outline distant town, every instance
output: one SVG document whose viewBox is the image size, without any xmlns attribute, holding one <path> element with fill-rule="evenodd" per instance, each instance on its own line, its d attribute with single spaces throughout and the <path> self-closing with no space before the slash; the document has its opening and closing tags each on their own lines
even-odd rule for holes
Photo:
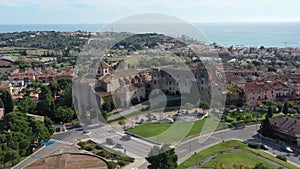
<svg viewBox="0 0 300 169">
<path fill-rule="evenodd" d="M 105 168 L 123 167 L 128 168 L 138 167 L 145 168 L 148 164 L 155 165 L 155 160 L 148 157 L 159 144 L 159 150 L 170 144 L 175 147 L 167 151 L 175 161 L 171 168 L 206 167 L 221 167 L 220 163 L 209 164 L 218 152 L 210 153 L 195 140 L 204 138 L 203 134 L 214 132 L 212 144 L 207 147 L 222 149 L 226 152 L 234 152 L 239 150 L 243 153 L 258 156 L 261 163 L 252 166 L 264 165 L 266 167 L 299 168 L 300 128 L 300 48 L 225 46 L 221 46 L 216 43 L 204 44 L 184 35 L 180 37 L 172 37 L 155 33 L 139 34 L 108 32 L 86 32 L 82 31 L 70 32 L 39 31 L 35 32 L 0 33 L 0 152 L 1 168 L 33 168 L 37 166 L 53 166 L 56 155 L 66 160 L 70 154 L 75 159 L 85 159 L 91 162 L 84 165 L 96 164 Z M 107 42 L 117 34 L 124 38 L 109 48 L 105 54 L 97 53 L 97 39 L 103 39 Z M 218 100 L 213 100 L 212 89 L 219 92 Z M 205 159 L 197 154 L 206 152 Z M 201 56 L 193 49 L 200 48 Z M 217 80 L 223 74 L 224 81 Z M 91 103 L 91 98 L 96 100 L 95 104 Z M 36 161 L 32 154 L 39 157 Z"/>
</svg>

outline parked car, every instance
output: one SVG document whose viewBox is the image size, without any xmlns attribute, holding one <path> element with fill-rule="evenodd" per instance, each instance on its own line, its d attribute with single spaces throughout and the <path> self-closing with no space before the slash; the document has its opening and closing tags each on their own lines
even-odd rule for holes
<svg viewBox="0 0 300 169">
<path fill-rule="evenodd" d="M 202 113 L 198 113 L 197 116 L 197 118 L 202 118 L 203 116 L 203 114 Z"/>
<path fill-rule="evenodd" d="M 131 136 L 127 134 L 125 135 L 123 135 L 121 139 L 124 140 L 130 140 Z"/>
<path fill-rule="evenodd" d="M 91 132 L 87 130 L 85 130 L 81 133 L 85 134 L 89 134 Z"/>
<path fill-rule="evenodd" d="M 115 140 L 111 138 L 107 138 L 106 141 L 107 144 L 110 145 L 115 145 Z"/>
<path fill-rule="evenodd" d="M 292 153 L 293 151 L 290 147 L 286 146 L 282 147 L 283 150 L 287 152 Z"/>
<path fill-rule="evenodd" d="M 123 149 L 124 148 L 123 144 L 117 143 L 115 147 L 118 148 Z"/>
<path fill-rule="evenodd" d="M 176 114 L 179 116 L 181 116 L 183 113 L 180 109 Z"/>
<path fill-rule="evenodd" d="M 140 119 L 140 121 L 137 121 L 136 124 L 142 124 L 145 120 L 144 119 Z"/>
<path fill-rule="evenodd" d="M 264 144 L 260 144 L 260 149 L 264 150 L 268 150 L 270 148 Z"/>
</svg>

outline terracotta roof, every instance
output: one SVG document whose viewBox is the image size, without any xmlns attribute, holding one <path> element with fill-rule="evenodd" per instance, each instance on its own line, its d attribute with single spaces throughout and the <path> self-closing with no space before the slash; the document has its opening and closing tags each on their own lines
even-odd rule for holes
<svg viewBox="0 0 300 169">
<path fill-rule="evenodd" d="M 283 132 L 291 136 L 295 137 L 297 135 L 295 134 L 300 134 L 300 119 L 295 118 L 291 117 L 276 117 L 275 119 L 271 120 L 271 123 L 273 127 L 275 127 L 279 129 L 279 131 Z"/>
</svg>

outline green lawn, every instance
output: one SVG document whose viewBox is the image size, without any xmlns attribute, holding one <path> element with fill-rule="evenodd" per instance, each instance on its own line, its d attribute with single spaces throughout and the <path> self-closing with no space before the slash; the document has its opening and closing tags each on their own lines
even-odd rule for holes
<svg viewBox="0 0 300 169">
<path fill-rule="evenodd" d="M 227 127 L 227 123 L 219 122 L 213 117 L 209 118 L 207 118 L 193 122 L 186 122 L 164 123 L 146 123 L 138 126 L 134 128 L 128 129 L 127 131 L 134 134 L 157 142 L 168 143 L 173 143 L 181 140 L 187 137 L 201 133 L 206 131 L 213 130 L 216 128 L 222 128 Z"/>
<path fill-rule="evenodd" d="M 225 153 L 218 156 L 212 160 L 202 165 L 202 167 L 207 168 L 213 168 L 217 165 L 215 164 L 221 163 L 225 165 L 226 167 L 230 167 L 234 165 L 235 164 L 241 164 L 248 167 L 252 168 L 257 164 L 261 163 L 266 167 L 270 168 L 271 169 L 277 168 L 277 167 L 262 160 L 253 156 L 254 155 L 249 154 L 245 152 L 234 152 L 232 153 Z"/>
<path fill-rule="evenodd" d="M 228 150 L 233 150 L 237 145 L 240 149 L 247 150 L 266 158 L 270 160 L 278 163 L 284 166 L 285 167 L 292 169 L 297 169 L 297 167 L 291 164 L 280 160 L 270 155 L 259 150 L 250 148 L 245 144 L 239 141 L 235 140 L 231 140 L 229 141 L 223 142 L 219 144 L 206 149 L 202 151 L 191 157 L 185 161 L 181 164 L 180 164 L 178 168 L 188 168 L 196 165 L 201 161 L 208 157 L 213 155 L 217 153 L 221 153 Z M 209 165 L 209 162 L 208 164 L 205 165 Z"/>
</svg>

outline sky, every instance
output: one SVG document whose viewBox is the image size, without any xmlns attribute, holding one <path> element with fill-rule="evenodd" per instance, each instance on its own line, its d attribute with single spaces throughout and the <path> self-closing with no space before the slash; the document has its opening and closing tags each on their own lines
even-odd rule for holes
<svg viewBox="0 0 300 169">
<path fill-rule="evenodd" d="M 300 4 L 300 0 L 0 0 L 0 24 L 82 24 L 87 23 L 91 24 L 110 23 L 127 16 L 145 13 L 159 13 L 171 15 L 192 23 L 201 22 L 293 22 L 300 21 L 300 12 L 299 8 Z"/>
</svg>

